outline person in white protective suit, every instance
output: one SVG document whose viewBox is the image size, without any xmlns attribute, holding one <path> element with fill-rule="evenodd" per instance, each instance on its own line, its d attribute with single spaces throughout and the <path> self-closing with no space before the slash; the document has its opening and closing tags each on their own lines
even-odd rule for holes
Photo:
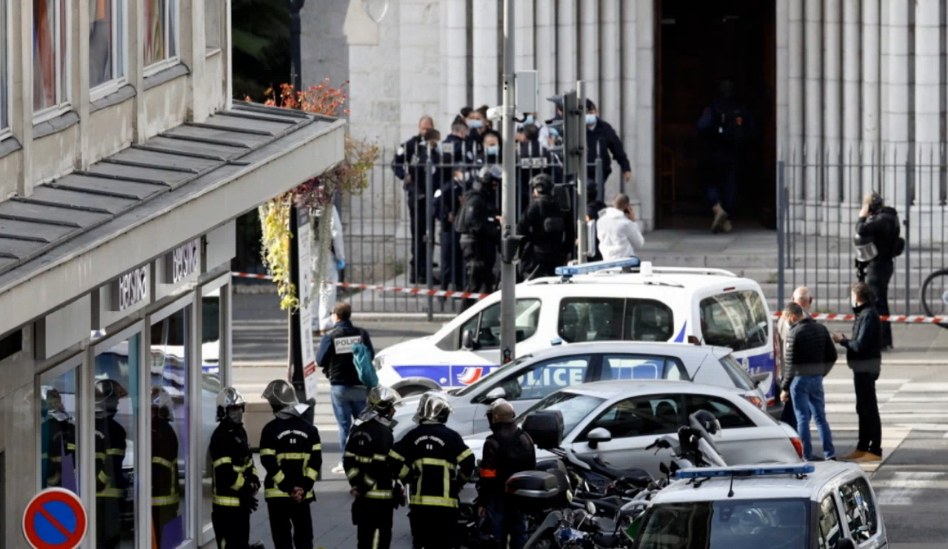
<svg viewBox="0 0 948 549">
<path fill-rule="evenodd" d="M 332 240 L 329 255 L 326 264 L 325 284 L 314 295 L 311 303 L 312 311 L 312 329 L 315 335 L 320 335 L 332 329 L 333 325 L 332 316 L 332 311 L 336 302 L 337 286 L 333 285 L 340 280 L 339 272 L 346 267 L 343 234 L 343 226 L 337 209 L 334 205 L 332 209 L 331 230 Z M 311 259 L 314 272 L 317 267 L 319 245 L 319 224 L 321 220 L 321 210 L 315 210 L 313 217 L 313 235 Z"/>
</svg>

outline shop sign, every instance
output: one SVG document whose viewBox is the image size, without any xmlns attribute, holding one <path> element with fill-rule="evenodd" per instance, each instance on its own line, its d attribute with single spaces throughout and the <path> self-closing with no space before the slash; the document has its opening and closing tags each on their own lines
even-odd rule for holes
<svg viewBox="0 0 948 549">
<path fill-rule="evenodd" d="M 200 248 L 201 238 L 199 237 L 175 249 L 165 257 L 165 283 L 176 284 L 186 279 L 200 270 Z"/>
<path fill-rule="evenodd" d="M 112 283 L 112 310 L 122 312 L 131 308 L 148 297 L 148 266 L 143 266 L 121 276 Z"/>
</svg>

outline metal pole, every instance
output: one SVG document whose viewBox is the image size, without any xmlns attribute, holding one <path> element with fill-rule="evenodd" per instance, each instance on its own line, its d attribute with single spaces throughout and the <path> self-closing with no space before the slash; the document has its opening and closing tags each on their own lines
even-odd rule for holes
<svg viewBox="0 0 948 549">
<path fill-rule="evenodd" d="M 905 200 L 905 214 L 904 218 L 905 236 L 905 270 L 906 274 L 905 279 L 905 315 L 911 315 L 911 239 L 910 230 L 911 212 L 913 189 L 913 180 L 914 170 L 912 153 L 910 151 L 906 165 Z"/>
<path fill-rule="evenodd" d="M 302 337 L 308 335 L 312 338 L 312 334 L 301 334 L 299 319 L 299 308 L 289 311 L 289 342 L 290 346 L 289 359 L 289 377 L 296 391 L 298 399 L 302 402 L 306 400 L 302 358 Z M 301 295 L 299 290 L 300 286 L 298 246 L 298 216 L 296 206 L 291 206 L 290 211 L 289 228 L 291 234 L 289 252 L 290 281 L 297 290 L 297 296 Z"/>
<path fill-rule="evenodd" d="M 302 91 L 301 62 L 301 23 L 300 12 L 304 5 L 306 0 L 287 0 L 291 19 L 291 77 L 293 86 L 297 92 Z"/>
<path fill-rule="evenodd" d="M 426 198 L 425 202 L 426 230 L 425 242 L 426 250 L 426 276 L 427 286 L 429 290 L 433 289 L 433 263 L 434 241 L 433 198 L 434 194 L 433 185 L 433 177 L 432 170 L 434 166 L 431 156 L 433 151 L 429 146 L 426 157 Z M 430 294 L 427 299 L 427 322 L 433 321 L 433 298 Z M 443 278 L 446 266 L 442 264 L 441 269 L 442 276 Z"/>
<path fill-rule="evenodd" d="M 502 232 L 503 238 L 516 235 L 516 194 L 514 169 L 515 145 L 513 114 L 515 109 L 514 68 L 514 0 L 504 0 L 503 33 L 503 116 L 502 135 L 503 139 L 502 218 L 503 225 Z M 516 273 L 514 261 L 503 261 L 501 268 L 501 365 L 511 361 L 515 358 L 516 329 L 515 324 L 515 298 Z"/>
<path fill-rule="evenodd" d="M 587 262 L 587 228 L 585 217 L 587 198 L 588 172 L 588 159 L 585 147 L 585 128 L 578 133 L 582 136 L 579 150 L 582 158 L 579 164 L 581 168 L 577 175 L 577 202 L 575 210 L 577 229 L 578 246 L 577 251 L 577 264 L 583 264 Z M 582 113 L 586 112 L 584 83 L 580 80 L 577 84 L 577 109 Z M 582 116 L 578 116 L 582 128 L 584 128 L 585 123 Z"/>
<path fill-rule="evenodd" d="M 778 164 L 777 197 L 777 234 L 778 256 L 778 275 L 777 302 L 778 310 L 782 311 L 785 304 L 785 268 L 784 245 L 784 229 L 783 194 L 784 190 L 785 166 L 784 161 L 780 160 Z"/>
</svg>

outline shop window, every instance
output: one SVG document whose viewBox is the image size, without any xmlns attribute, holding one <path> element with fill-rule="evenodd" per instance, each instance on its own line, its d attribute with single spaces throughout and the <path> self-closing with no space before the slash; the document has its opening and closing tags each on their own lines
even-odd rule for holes
<svg viewBox="0 0 948 549">
<path fill-rule="evenodd" d="M 145 42 L 144 63 L 146 67 L 175 59 L 177 55 L 177 29 L 179 5 L 177 0 L 140 0 L 143 4 L 143 10 L 145 33 Z"/>
<path fill-rule="evenodd" d="M 90 14 L 90 43 L 89 54 L 90 88 L 97 88 L 111 82 L 119 83 L 125 74 L 125 30 L 126 26 L 125 5 L 125 0 L 90 0 L 89 4 Z"/>
<path fill-rule="evenodd" d="M 66 489 L 78 494 L 80 489 L 78 474 L 78 447 L 81 442 L 77 436 L 77 390 L 78 368 L 74 368 L 41 383 L 41 426 L 40 430 L 41 444 L 41 480 L 43 488 L 57 487 Z"/>
<path fill-rule="evenodd" d="M 174 549 L 186 540 L 187 492 L 187 468 L 186 459 L 190 445 L 189 428 L 190 410 L 188 401 L 190 350 L 188 346 L 190 318 L 190 308 L 184 308 L 151 325 L 150 372 L 151 416 L 152 424 L 151 440 L 152 524 L 156 549 Z"/>
<path fill-rule="evenodd" d="M 219 366 L 219 359 L 221 355 L 221 329 L 220 292 L 226 291 L 226 287 L 216 290 L 202 298 L 202 341 L 201 406 L 202 427 L 201 434 L 202 468 L 202 491 L 201 495 L 203 530 L 208 531 L 210 527 L 213 497 L 212 480 L 212 468 L 208 450 L 211 437 L 216 426 L 216 398 L 222 387 Z"/>
<path fill-rule="evenodd" d="M 33 93 L 34 113 L 41 114 L 67 104 L 69 100 L 68 88 L 69 82 L 69 30 L 68 20 L 69 12 L 66 0 L 33 0 L 33 76 L 34 80 Z"/>
<path fill-rule="evenodd" d="M 138 439 L 139 382 L 141 337 L 137 334 L 99 354 L 95 358 L 95 419 L 96 529 L 97 547 L 131 549 L 135 547 L 135 527 L 138 507 L 134 489 L 136 468 L 134 453 Z"/>
</svg>

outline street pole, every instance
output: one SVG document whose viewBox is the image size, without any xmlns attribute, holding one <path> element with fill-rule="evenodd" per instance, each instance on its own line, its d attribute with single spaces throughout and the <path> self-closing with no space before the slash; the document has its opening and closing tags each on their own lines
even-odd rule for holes
<svg viewBox="0 0 948 549">
<path fill-rule="evenodd" d="M 586 213 L 588 178 L 588 156 L 585 149 L 586 145 L 585 140 L 586 130 L 584 117 L 577 115 L 580 119 L 580 129 L 581 141 L 580 148 L 581 154 L 580 167 L 578 171 L 576 191 L 577 203 L 575 207 L 577 227 L 577 264 L 583 264 L 587 262 L 587 234 Z M 582 113 L 586 113 L 585 87 L 580 80 L 577 84 L 577 109 Z"/>
<path fill-rule="evenodd" d="M 515 109 L 514 38 L 514 0 L 503 0 L 504 13 L 503 22 L 503 68 L 502 137 L 503 141 L 502 214 L 503 225 L 502 234 L 504 239 L 516 236 L 516 195 L 514 167 L 515 146 L 513 114 Z M 506 256 L 501 269 L 501 365 L 511 361 L 515 358 L 516 329 L 515 324 L 515 295 L 516 275 L 514 259 Z"/>
<path fill-rule="evenodd" d="M 305 0 L 287 0 L 291 21 L 291 80 L 296 92 L 302 91 L 301 58 L 301 22 L 300 13 L 305 4 Z"/>
</svg>

